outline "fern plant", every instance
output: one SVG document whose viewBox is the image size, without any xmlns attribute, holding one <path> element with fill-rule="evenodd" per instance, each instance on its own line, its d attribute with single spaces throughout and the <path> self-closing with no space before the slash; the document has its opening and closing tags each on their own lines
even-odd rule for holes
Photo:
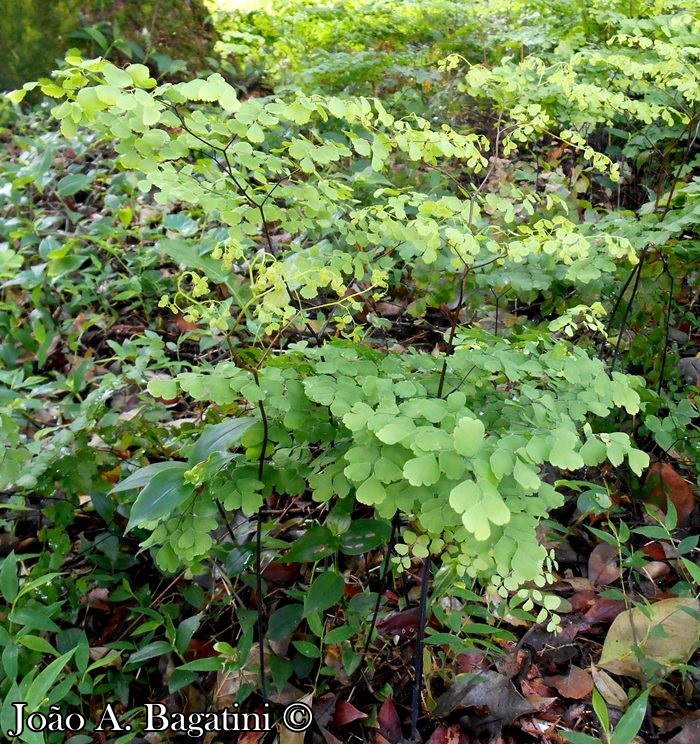
<svg viewBox="0 0 700 744">
<path fill-rule="evenodd" d="M 238 416 L 181 453 L 182 459 L 149 465 L 121 482 L 116 491 L 142 489 L 131 508 L 130 528 L 146 528 L 160 567 L 173 572 L 183 563 L 195 571 L 213 547 L 211 534 L 227 511 L 255 514 L 271 491 L 294 496 L 306 490 L 320 503 L 351 498 L 387 519 L 398 512 L 408 529 L 398 550 L 403 565 L 435 553 L 457 574 L 490 583 L 504 596 L 520 590 L 519 602 L 551 580 L 552 558 L 534 537 L 538 522 L 563 499 L 539 474 L 543 463 L 571 471 L 607 460 L 640 473 L 648 461 L 623 431 L 595 432 L 587 419 L 639 411 L 639 379 L 607 373 L 603 364 L 545 333 L 505 339 L 461 328 L 460 313 L 484 291 L 512 281 L 515 292 L 532 290 L 531 276 L 583 286 L 615 268 L 615 260 L 637 261 L 631 241 L 567 218 L 565 202 L 554 194 L 527 192 L 514 185 L 498 192 L 488 190 L 497 148 L 527 136 L 542 108 L 513 109 L 516 125 L 503 133 L 489 164 L 489 142 L 484 136 L 431 125 L 421 117 L 394 118 L 378 100 L 300 95 L 241 101 L 220 74 L 184 83 L 158 85 L 141 64 L 119 69 L 107 61 L 68 56 L 66 67 L 39 85 L 44 93 L 61 101 L 52 109 L 67 137 L 85 126 L 114 141 L 121 166 L 140 173 L 140 187 L 159 201 L 203 213 L 220 226 L 221 240 L 201 262 L 183 268 L 178 291 L 161 302 L 212 325 L 231 360 L 149 383 L 150 393 L 168 401 L 184 394 Z M 451 303 L 449 327 L 438 354 L 379 352 L 360 342 L 371 330 L 361 319 L 367 307 L 408 282 L 427 291 L 412 311 L 419 320 L 429 308 Z M 431 189 L 432 174 L 457 166 L 470 172 L 471 186 L 451 177 Z M 616 173 L 611 161 L 592 151 L 593 167 Z M 292 341 L 302 331 L 313 343 Z M 225 283 L 226 297 L 215 286 Z"/>
</svg>

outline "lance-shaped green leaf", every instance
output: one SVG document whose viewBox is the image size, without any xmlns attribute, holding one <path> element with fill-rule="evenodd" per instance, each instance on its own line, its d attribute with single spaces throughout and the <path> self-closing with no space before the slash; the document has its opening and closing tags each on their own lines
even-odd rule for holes
<svg viewBox="0 0 700 744">
<path fill-rule="evenodd" d="M 129 522 L 127 526 L 127 532 L 145 522 L 157 520 L 172 513 L 188 498 L 194 493 L 194 487 L 185 481 L 183 475 L 188 466 L 183 463 L 178 463 L 179 467 L 175 467 L 163 470 L 152 477 L 137 498 L 132 507 Z"/>
</svg>

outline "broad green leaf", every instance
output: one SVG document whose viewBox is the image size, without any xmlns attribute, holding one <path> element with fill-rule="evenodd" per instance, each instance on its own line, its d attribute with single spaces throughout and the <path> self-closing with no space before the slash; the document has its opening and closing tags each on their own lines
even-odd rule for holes
<svg viewBox="0 0 700 744">
<path fill-rule="evenodd" d="M 612 738 L 612 744 L 631 744 L 639 731 L 645 719 L 646 711 L 650 691 L 646 690 L 637 697 L 624 714 L 615 728 Z"/>
<path fill-rule="evenodd" d="M 20 607 L 9 615 L 10 621 L 17 624 L 33 630 L 41 630 L 49 632 L 58 632 L 60 629 L 54 621 L 43 611 L 37 609 L 26 607 Z"/>
<path fill-rule="evenodd" d="M 76 649 L 71 650 L 54 660 L 38 674 L 29 687 L 26 694 L 27 711 L 35 711 L 39 709 L 50 690 L 62 672 L 67 663 L 69 662 L 75 653 Z"/>
<path fill-rule="evenodd" d="M 147 387 L 148 392 L 154 397 L 161 399 L 164 401 L 172 401 L 178 397 L 178 385 L 177 380 L 170 378 L 154 378 L 149 381 Z"/>
<path fill-rule="evenodd" d="M 347 555 L 361 555 L 388 543 L 391 531 L 391 526 L 387 521 L 376 519 L 359 519 L 353 521 L 348 530 L 340 536 L 340 551 Z"/>
<path fill-rule="evenodd" d="M 30 635 L 22 635 L 17 638 L 17 642 L 32 650 L 45 654 L 49 654 L 53 656 L 59 656 L 58 651 L 44 638 L 40 636 Z"/>
<path fill-rule="evenodd" d="M 73 195 L 80 191 L 87 189 L 95 178 L 93 174 L 76 173 L 64 176 L 57 184 L 56 189 L 58 195 L 64 197 Z"/>
<path fill-rule="evenodd" d="M 217 671 L 223 668 L 224 659 L 218 656 L 214 656 L 193 660 L 177 667 L 177 669 L 184 671 L 204 672 Z"/>
<path fill-rule="evenodd" d="M 330 570 L 321 574 L 313 581 L 306 594 L 304 600 L 304 616 L 317 612 L 322 612 L 336 604 L 341 598 L 343 594 L 345 585 L 343 577 L 335 571 Z"/>
<path fill-rule="evenodd" d="M 243 433 L 254 423 L 256 419 L 249 418 L 233 418 L 217 424 L 205 426 L 199 438 L 195 443 L 189 455 L 188 462 L 191 465 L 204 461 L 214 452 L 227 450 L 235 443 L 239 441 Z"/>
<path fill-rule="evenodd" d="M 645 469 L 649 467 L 649 457 L 647 453 L 637 449 L 630 448 L 627 455 L 630 468 L 636 475 L 641 476 Z"/>
<path fill-rule="evenodd" d="M 356 489 L 356 498 L 361 503 L 369 505 L 381 504 L 386 498 L 386 491 L 381 481 L 374 477 L 370 477 Z"/>
<path fill-rule="evenodd" d="M 290 636 L 298 626 L 302 619 L 304 610 L 303 605 L 295 603 L 290 604 L 278 609 L 271 615 L 269 620 L 267 637 L 272 641 L 281 641 Z"/>
<path fill-rule="evenodd" d="M 184 620 L 179 624 L 176 632 L 175 647 L 180 655 L 184 656 L 191 640 L 194 634 L 200 626 L 202 615 L 199 613 Z"/>
<path fill-rule="evenodd" d="M 112 488 L 111 493 L 113 493 L 142 488 L 157 474 L 164 471 L 171 470 L 183 473 L 189 468 L 187 464 L 175 461 L 164 461 L 166 462 L 153 463 L 136 471 Z"/>
<path fill-rule="evenodd" d="M 4 558 L 0 573 L 0 592 L 7 603 L 9 604 L 13 603 L 17 596 L 19 591 L 19 582 L 17 570 L 17 558 L 13 550 Z"/>
<path fill-rule="evenodd" d="M 573 432 L 563 429 L 558 429 L 553 432 L 552 438 L 553 442 L 548 458 L 550 463 L 556 467 L 566 470 L 576 470 L 584 466 L 584 461 L 581 456 L 575 450 L 579 446 L 580 442 L 578 438 Z"/>
<path fill-rule="evenodd" d="M 397 419 L 379 429 L 376 433 L 377 438 L 384 443 L 390 445 L 397 444 L 407 437 L 411 436 L 415 430 L 415 425 L 412 419 L 405 417 L 398 417 Z"/>
<path fill-rule="evenodd" d="M 409 460 L 404 465 L 403 470 L 403 474 L 412 486 L 427 486 L 435 484 L 440 478 L 440 470 L 436 456 L 429 454 Z"/>
<path fill-rule="evenodd" d="M 154 641 L 133 653 L 127 661 L 127 665 L 139 665 L 151 659 L 172 652 L 172 645 L 166 641 Z"/>
<path fill-rule="evenodd" d="M 449 496 L 449 501 L 450 505 L 456 512 L 460 514 L 472 508 L 480 502 L 481 498 L 481 490 L 475 481 L 467 480 L 459 484 L 452 489 Z"/>
<path fill-rule="evenodd" d="M 339 546 L 339 539 L 328 527 L 321 525 L 315 525 L 292 544 L 290 550 L 282 560 L 286 562 L 297 562 L 302 563 L 315 562 L 335 553 Z"/>
<path fill-rule="evenodd" d="M 580 447 L 579 454 L 585 465 L 592 467 L 600 464 L 606 459 L 607 453 L 607 447 L 601 440 L 592 436 Z"/>
<path fill-rule="evenodd" d="M 320 658 L 321 654 L 319 647 L 312 643 L 307 641 L 296 640 L 291 643 L 303 656 L 310 658 Z"/>
<path fill-rule="evenodd" d="M 581 732 L 567 731 L 560 729 L 558 733 L 560 733 L 564 739 L 572 744 L 600 744 L 600 739 Z"/>
<path fill-rule="evenodd" d="M 455 448 L 458 453 L 466 457 L 472 456 L 480 450 L 484 439 L 485 429 L 484 425 L 480 420 L 468 417 L 463 417 L 458 421 L 453 434 Z"/>
<path fill-rule="evenodd" d="M 172 468 L 162 471 L 153 476 L 137 497 L 131 509 L 127 530 L 128 531 L 147 521 L 153 521 L 174 513 L 177 508 L 194 493 L 194 487 L 183 480 L 183 468 Z"/>
<path fill-rule="evenodd" d="M 537 473 L 535 472 L 519 458 L 516 458 L 513 474 L 515 479 L 527 493 L 535 493 L 540 487 L 541 481 Z"/>
<path fill-rule="evenodd" d="M 491 455 L 489 461 L 490 466 L 493 473 L 499 481 L 505 476 L 513 472 L 514 458 L 511 452 L 501 448 L 497 448 Z"/>
</svg>

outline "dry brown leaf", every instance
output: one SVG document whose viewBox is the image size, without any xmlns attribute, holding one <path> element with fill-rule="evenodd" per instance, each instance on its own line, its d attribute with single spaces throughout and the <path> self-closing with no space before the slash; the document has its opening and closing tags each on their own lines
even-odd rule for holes
<svg viewBox="0 0 700 744">
<path fill-rule="evenodd" d="M 470 740 L 459 725 L 454 725 L 448 726 L 441 724 L 433 733 L 426 744 L 469 744 Z"/>
<path fill-rule="evenodd" d="M 624 709 L 628 706 L 629 700 L 625 690 L 608 674 L 603 670 L 591 665 L 592 678 L 596 688 L 608 705 L 619 708 Z"/>
<path fill-rule="evenodd" d="M 697 714 L 684 717 L 661 727 L 662 732 L 675 730 L 678 726 L 682 727 L 680 731 L 668 740 L 667 744 L 695 744 L 700 741 L 700 719 Z"/>
<path fill-rule="evenodd" d="M 544 681 L 547 685 L 552 686 L 562 695 L 567 698 L 580 700 L 588 698 L 592 691 L 593 685 L 593 681 L 590 674 L 584 670 L 572 664 L 568 669 L 568 674 L 545 677 Z"/>
<path fill-rule="evenodd" d="M 588 566 L 588 578 L 594 584 L 600 586 L 607 585 L 617 580 L 620 576 L 620 571 L 618 561 L 618 552 L 616 547 L 606 543 L 601 543 L 594 548 L 589 557 Z"/>
<path fill-rule="evenodd" d="M 480 716 L 483 724 L 495 724 L 499 727 L 508 724 L 525 713 L 534 712 L 535 708 L 516 690 L 508 677 L 492 670 L 487 670 L 454 681 L 450 689 L 437 700 L 433 715 L 439 718 L 448 716 L 454 712 L 474 707 L 481 711 Z M 489 712 L 483 714 L 484 708 Z"/>
<path fill-rule="evenodd" d="M 669 669 L 688 660 L 697 647 L 700 636 L 700 620 L 691 613 L 700 613 L 700 601 L 694 598 L 673 598 L 662 600 L 646 608 L 646 614 L 636 607 L 619 615 L 613 622 L 608 631 L 598 665 L 614 673 L 641 678 L 642 671 L 634 648 L 637 644 L 643 657 L 651 660 Z"/>
<path fill-rule="evenodd" d="M 389 697 L 383 703 L 378 713 L 378 717 L 379 731 L 383 738 L 392 744 L 397 744 L 403 737 L 400 717 L 397 712 L 391 697 Z"/>
<path fill-rule="evenodd" d="M 674 504 L 680 523 L 689 517 L 695 509 L 696 501 L 693 489 L 689 483 L 668 463 L 655 463 L 650 468 L 646 483 L 649 489 L 647 501 L 657 506 L 666 514 L 668 500 Z"/>
<path fill-rule="evenodd" d="M 337 701 L 333 722 L 337 726 L 344 726 L 355 721 L 367 718 L 367 714 L 361 711 L 349 702 L 341 699 Z"/>
<path fill-rule="evenodd" d="M 279 740 L 279 744 L 303 744 L 306 736 L 306 730 L 300 731 L 291 731 L 281 722 L 277 725 Z M 309 693 L 296 701 L 294 701 L 306 705 L 310 709 L 312 708 L 313 698 L 313 694 Z"/>
</svg>

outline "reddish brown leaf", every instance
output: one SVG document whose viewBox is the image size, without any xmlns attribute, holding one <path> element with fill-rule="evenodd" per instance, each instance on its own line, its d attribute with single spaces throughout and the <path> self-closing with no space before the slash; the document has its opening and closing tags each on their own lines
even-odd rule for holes
<svg viewBox="0 0 700 744">
<path fill-rule="evenodd" d="M 569 598 L 571 604 L 574 611 L 582 614 L 589 610 L 591 606 L 599 600 L 597 592 L 590 590 L 577 591 L 577 592 Z"/>
<path fill-rule="evenodd" d="M 584 615 L 584 619 L 591 625 L 608 622 L 612 620 L 625 610 L 625 606 L 623 601 L 604 598 L 599 598 L 596 603 L 592 605 Z"/>
<path fill-rule="evenodd" d="M 459 725 L 448 726 L 441 724 L 433 733 L 426 744 L 470 744 L 470 740 Z"/>
<path fill-rule="evenodd" d="M 379 733 L 391 744 L 398 744 L 402 739 L 402 733 L 401 722 L 391 697 L 385 700 L 378 713 Z"/>
<path fill-rule="evenodd" d="M 488 660 L 483 652 L 460 653 L 456 659 L 457 669 L 458 673 L 464 673 L 476 671 L 482 669 L 488 668 Z"/>
<path fill-rule="evenodd" d="M 273 560 L 263 571 L 262 575 L 264 579 L 279 586 L 288 587 L 292 585 L 295 581 L 298 573 L 298 568 L 299 564 L 293 563 L 284 564 Z"/>
<path fill-rule="evenodd" d="M 646 545 L 642 547 L 642 552 L 649 557 L 655 560 L 664 560 L 667 556 L 664 547 L 661 543 L 657 542 L 653 542 Z"/>
<path fill-rule="evenodd" d="M 545 742 L 549 740 L 549 734 L 555 730 L 555 723 L 544 721 L 538 718 L 527 717 L 521 720 L 518 725 L 522 731 L 536 738 L 535 740 Z"/>
<path fill-rule="evenodd" d="M 218 656 L 217 652 L 214 648 L 215 644 L 215 640 L 201 640 L 194 638 L 192 638 L 185 654 L 185 659 L 187 662 L 200 659 Z"/>
<path fill-rule="evenodd" d="M 547 684 L 554 687 L 562 695 L 567 698 L 579 700 L 588 698 L 592 691 L 593 685 L 593 681 L 590 674 L 577 666 L 571 665 L 567 674 L 545 677 L 544 680 Z"/>
<path fill-rule="evenodd" d="M 668 463 L 656 463 L 651 466 L 646 482 L 648 489 L 647 501 L 657 506 L 665 513 L 667 509 L 667 504 L 669 500 L 673 503 L 676 509 L 679 523 L 685 520 L 693 513 L 696 503 L 694 492 L 689 483 Z"/>
<path fill-rule="evenodd" d="M 552 696 L 553 692 L 545 683 L 542 677 L 534 677 L 536 678 L 522 680 L 520 684 L 520 688 L 524 696 L 530 699 L 534 697 L 547 698 Z"/>
<path fill-rule="evenodd" d="M 398 636 L 403 639 L 413 636 L 416 632 L 418 627 L 420 615 L 420 608 L 416 607 L 398 612 L 388 617 L 383 619 L 377 623 L 377 631 L 384 636 Z"/>
<path fill-rule="evenodd" d="M 607 585 L 617 580 L 620 576 L 620 572 L 618 562 L 618 552 L 616 547 L 606 543 L 599 543 L 594 549 L 589 557 L 588 566 L 588 578 L 594 584 L 601 586 Z"/>
<path fill-rule="evenodd" d="M 258 744 L 266 732 L 254 732 L 250 731 L 241 734 L 241 736 L 238 740 L 238 744 Z"/>
<path fill-rule="evenodd" d="M 359 710 L 352 704 L 344 700 L 338 700 L 333 721 L 336 726 L 344 726 L 354 721 L 367 718 L 368 715 Z"/>
</svg>

